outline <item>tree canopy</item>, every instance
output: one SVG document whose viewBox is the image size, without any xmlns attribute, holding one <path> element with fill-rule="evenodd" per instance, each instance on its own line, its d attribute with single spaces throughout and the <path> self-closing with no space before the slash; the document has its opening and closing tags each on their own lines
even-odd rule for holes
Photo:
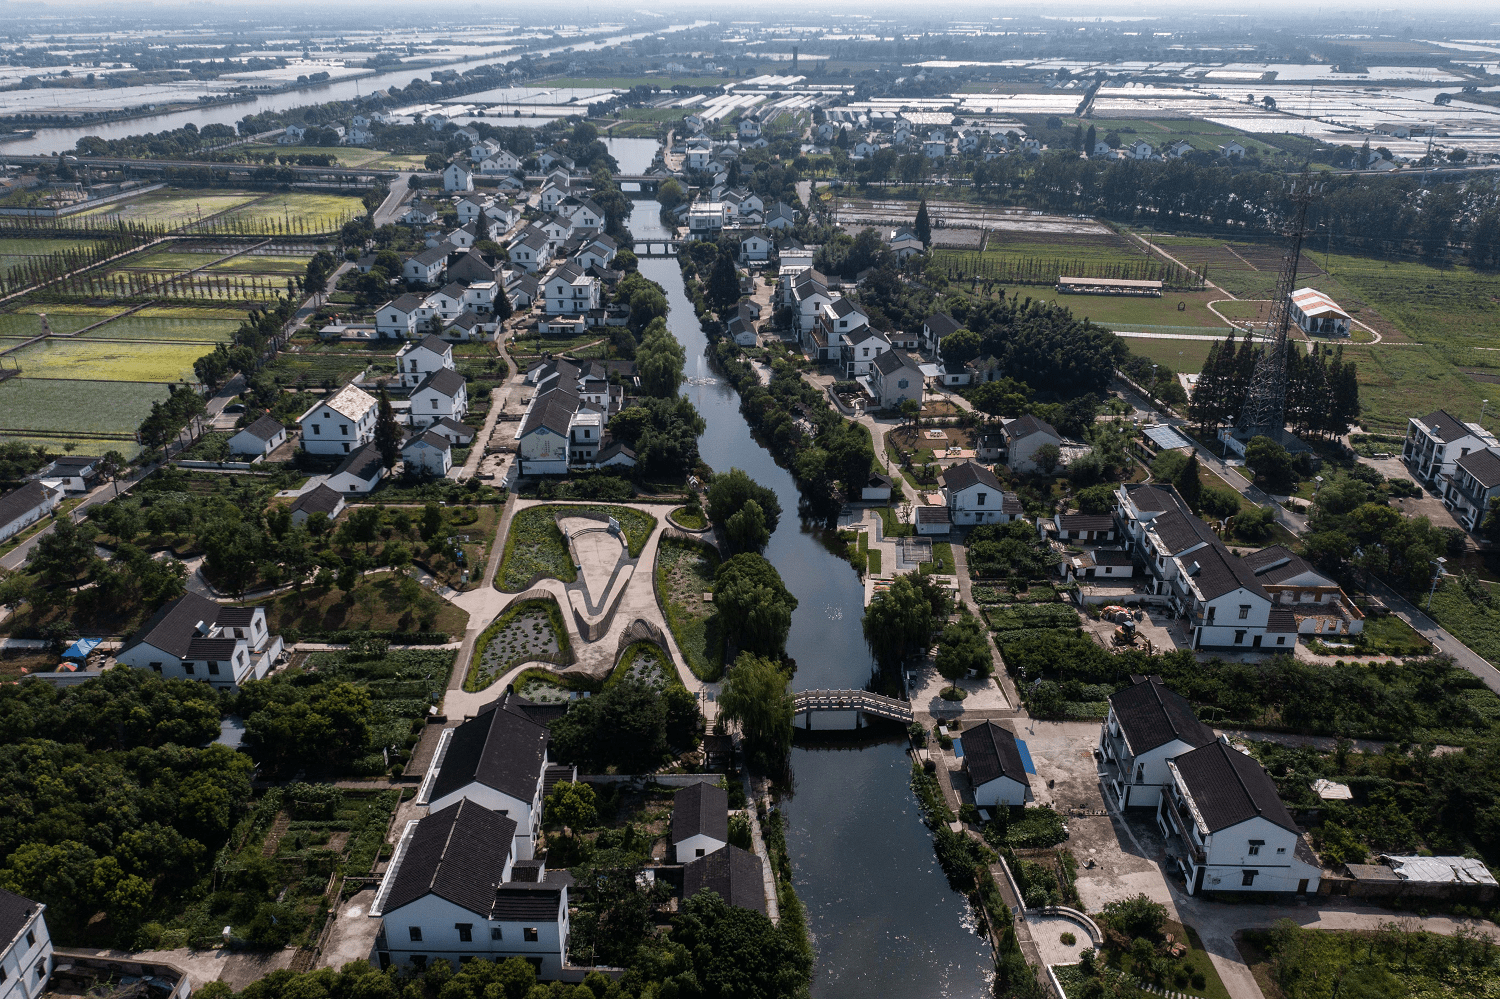
<svg viewBox="0 0 1500 999">
<path fill-rule="evenodd" d="M 721 632 L 730 647 L 769 657 L 780 657 L 784 652 L 792 614 L 798 606 L 797 598 L 788 591 L 775 567 L 758 553 L 744 552 L 725 560 L 716 571 L 714 585 L 714 605 Z"/>
</svg>

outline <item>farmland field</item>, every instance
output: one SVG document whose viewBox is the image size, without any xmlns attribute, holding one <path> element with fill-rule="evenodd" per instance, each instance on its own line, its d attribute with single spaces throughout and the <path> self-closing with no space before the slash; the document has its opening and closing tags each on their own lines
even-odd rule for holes
<svg viewBox="0 0 1500 999">
<path fill-rule="evenodd" d="M 0 238 L 0 275 L 8 275 L 14 270 L 22 266 L 31 258 L 67 250 L 84 250 L 93 246 L 95 241 L 90 239 L 48 238 L 35 239 L 17 238 Z"/>
<path fill-rule="evenodd" d="M 270 154 L 294 156 L 299 155 L 326 155 L 334 157 L 338 164 L 344 166 L 363 166 L 388 155 L 385 151 L 349 146 L 325 147 L 297 146 L 285 146 L 265 144 L 251 144 L 240 148 L 252 157 Z"/>
<path fill-rule="evenodd" d="M 250 273 L 300 276 L 306 273 L 309 257 L 302 256 L 244 254 L 212 265 L 211 270 Z"/>
<path fill-rule="evenodd" d="M 42 330 L 40 316 L 30 311 L 0 315 L 0 337 L 30 338 L 39 335 Z M 37 312 L 46 312 L 49 326 L 54 333 L 71 333 L 100 321 L 112 313 L 92 314 L 80 314 L 59 312 L 55 313 L 40 307 Z M 117 308 L 114 312 L 123 311 Z"/>
<path fill-rule="evenodd" d="M 245 231 L 267 233 L 285 231 L 289 225 L 294 231 L 299 224 L 305 231 L 325 231 L 336 229 L 349 219 L 363 213 L 363 203 L 359 197 L 330 194 L 292 192 L 272 195 L 234 211 L 218 222 L 231 230 L 243 225 Z"/>
<path fill-rule="evenodd" d="M 425 156 L 413 154 L 390 154 L 363 165 L 367 165 L 374 169 L 425 170 Z"/>
<path fill-rule="evenodd" d="M 137 198 L 114 203 L 81 213 L 77 217 L 98 220 L 106 218 L 176 227 L 184 226 L 199 219 L 246 204 L 264 196 L 257 193 L 162 189 Z"/>
<path fill-rule="evenodd" d="M 1174 340 L 1135 338 L 1123 338 L 1132 353 L 1163 365 L 1176 373 L 1194 374 L 1201 371 L 1212 341 L 1196 340 Z"/>
<path fill-rule="evenodd" d="M 86 341 L 101 339 L 178 340 L 189 340 L 207 344 L 230 341 L 240 322 L 234 320 L 193 318 L 189 317 L 150 317 L 135 314 L 110 322 L 84 335 L 82 339 Z M 208 352 L 208 346 L 199 348 L 198 356 Z"/>
<path fill-rule="evenodd" d="M 1207 306 L 1208 302 L 1220 297 L 1217 292 L 1169 292 L 1158 298 L 1097 295 L 1055 295 L 1056 304 L 1069 308 L 1076 317 L 1089 319 L 1099 325 L 1112 329 L 1131 329 L 1157 327 L 1191 327 L 1193 332 L 1200 330 L 1228 330 L 1227 326 Z"/>
<path fill-rule="evenodd" d="M 1458 414 L 1477 417 L 1484 398 L 1494 398 L 1495 387 L 1475 380 L 1461 371 L 1435 348 L 1424 345 L 1389 347 L 1382 345 L 1353 345 L 1344 347 L 1344 357 L 1357 363 L 1361 402 L 1365 414 L 1360 421 L 1371 431 L 1404 434 L 1409 416 L 1428 413 L 1441 407 Z"/>
<path fill-rule="evenodd" d="M 203 343 L 101 343 L 82 338 L 74 340 L 49 339 L 6 356 L 20 363 L 25 380 L 36 378 L 76 379 L 91 381 L 168 382 L 193 381 L 193 363 L 207 352 Z"/>
<path fill-rule="evenodd" d="M 150 411 L 152 403 L 167 398 L 168 386 L 163 384 L 57 379 L 38 379 L 22 377 L 0 382 L 0 429 L 7 431 L 131 435 Z"/>
</svg>

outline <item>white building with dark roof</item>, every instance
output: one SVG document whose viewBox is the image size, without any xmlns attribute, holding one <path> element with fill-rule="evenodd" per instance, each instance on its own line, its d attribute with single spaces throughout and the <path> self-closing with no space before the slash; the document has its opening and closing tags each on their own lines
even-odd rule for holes
<svg viewBox="0 0 1500 999">
<path fill-rule="evenodd" d="M 310 408 L 298 418 L 303 449 L 309 453 L 330 455 L 347 454 L 372 440 L 379 401 L 355 385 L 350 384 Z"/>
<path fill-rule="evenodd" d="M 441 369 L 456 370 L 451 345 L 435 335 L 428 334 L 419 341 L 403 345 L 396 355 L 398 385 L 403 388 L 414 389 L 429 375 Z"/>
<path fill-rule="evenodd" d="M 41 481 L 31 481 L 0 497 L 0 542 L 14 536 L 54 511 L 63 498 L 64 490 L 59 486 L 49 485 Z"/>
<path fill-rule="evenodd" d="M 413 427 L 424 427 L 445 418 L 460 422 L 468 411 L 466 380 L 452 368 L 441 367 L 424 376 L 410 394 L 410 419 Z"/>
<path fill-rule="evenodd" d="M 887 350 L 875 357 L 870 366 L 869 374 L 856 379 L 865 390 L 877 409 L 895 409 L 903 402 L 910 400 L 920 403 L 923 395 L 924 377 L 920 368 L 906 352 L 898 350 Z"/>
<path fill-rule="evenodd" d="M 731 906 L 766 913 L 764 866 L 759 857 L 736 846 L 728 845 L 688 862 L 683 869 L 683 898 L 689 898 L 703 890 L 711 890 Z"/>
<path fill-rule="evenodd" d="M 930 316 L 924 321 L 922 333 L 923 349 L 930 354 L 936 353 L 943 338 L 962 328 L 961 324 L 946 313 L 940 312 Z"/>
<path fill-rule="evenodd" d="M 973 461 L 966 461 L 943 470 L 938 478 L 946 503 L 951 523 L 959 526 L 1006 523 L 1023 515 L 1024 511 L 1019 499 L 1013 495 L 1007 496 L 998 480 L 990 469 Z"/>
<path fill-rule="evenodd" d="M 1170 786 L 1173 778 L 1166 765 L 1169 760 L 1215 741 L 1216 736 L 1208 726 L 1199 721 L 1187 700 L 1164 684 L 1160 677 L 1132 676 L 1132 685 L 1110 696 L 1108 716 L 1101 727 L 1099 752 L 1103 765 L 1103 784 L 1119 808 L 1158 805 L 1163 790 Z"/>
<path fill-rule="evenodd" d="M 407 472 L 433 478 L 445 477 L 452 467 L 452 454 L 450 442 L 442 436 L 429 430 L 410 436 L 402 446 L 401 453 Z"/>
<path fill-rule="evenodd" d="M 1313 565 L 1283 546 L 1277 545 L 1241 556 L 1242 560 L 1249 565 L 1256 578 L 1270 595 L 1274 607 L 1291 611 L 1299 633 L 1314 636 L 1350 636 L 1363 633 L 1364 614 L 1342 590 L 1337 581 L 1318 571 Z"/>
<path fill-rule="evenodd" d="M 566 961 L 570 926 L 568 892 L 574 881 L 566 870 L 548 870 L 544 862 L 516 854 L 516 819 L 472 799 L 460 798 L 432 809 L 424 819 L 408 821 L 368 915 L 382 921 L 375 947 L 380 963 L 423 971 L 439 960 L 450 961 L 456 971 L 465 961 L 477 958 L 499 962 L 518 956 L 532 964 L 541 980 L 559 980 Z"/>
<path fill-rule="evenodd" d="M 1473 452 L 1490 448 L 1500 448 L 1500 440 L 1477 423 L 1467 423 L 1442 409 L 1421 418 L 1409 417 L 1408 430 L 1402 453 L 1403 459 L 1417 480 L 1435 487 L 1440 494 L 1445 490 L 1447 478 L 1453 474 L 1460 459 Z"/>
<path fill-rule="evenodd" d="M 373 491 L 387 472 L 380 453 L 373 443 L 368 443 L 347 454 L 334 471 L 328 475 L 323 484 L 329 488 L 344 494 L 363 495 Z"/>
<path fill-rule="evenodd" d="M 1491 502 L 1500 496 L 1500 449 L 1484 448 L 1460 457 L 1455 463 L 1455 468 L 1449 477 L 1442 497 L 1445 505 L 1452 513 L 1460 525 L 1471 532 L 1479 529 L 1487 517 Z"/>
<path fill-rule="evenodd" d="M 153 672 L 170 679 L 190 679 L 208 683 L 218 689 L 235 690 L 247 680 L 264 678 L 281 654 L 283 645 L 281 637 L 269 634 L 264 607 L 245 608 L 224 606 L 190 591 L 154 614 L 114 657 L 120 664 Z"/>
<path fill-rule="evenodd" d="M 1166 762 L 1172 779 L 1157 807 L 1157 825 L 1167 842 L 1167 854 L 1183 874 L 1189 894 L 1205 891 L 1316 893 L 1322 869 L 1279 796 L 1273 780 L 1254 759 L 1217 739 Z"/>
<path fill-rule="evenodd" d="M 1037 459 L 1037 452 L 1047 444 L 1059 449 L 1059 457 L 1063 440 L 1061 433 L 1045 421 L 1027 414 L 1006 422 L 1001 431 L 1005 439 L 1007 452 L 1006 464 L 1013 472 L 1034 473 L 1042 471 Z"/>
<path fill-rule="evenodd" d="M 986 721 L 963 731 L 961 738 L 964 752 L 963 767 L 968 771 L 973 788 L 975 803 L 982 807 L 1021 806 L 1034 799 L 1022 750 L 1023 745 L 1011 731 L 992 721 Z"/>
<path fill-rule="evenodd" d="M 46 905 L 0 888 L 0 975 L 0 999 L 33 999 L 46 991 L 53 968 L 54 948 L 44 916 Z"/>
<path fill-rule="evenodd" d="M 415 335 L 419 315 L 423 305 L 423 297 L 411 294 L 404 294 L 382 305 L 376 311 L 376 329 L 381 337 L 406 339 Z"/>
<path fill-rule="evenodd" d="M 695 783 L 679 790 L 674 796 L 671 824 L 671 843 L 677 863 L 685 863 L 722 849 L 728 845 L 728 793 L 718 786 L 706 783 Z"/>
<path fill-rule="evenodd" d="M 229 453 L 233 455 L 252 455 L 264 457 L 286 442 L 287 428 L 268 414 L 262 416 L 230 437 L 228 444 Z"/>
<path fill-rule="evenodd" d="M 297 497 L 290 508 L 292 521 L 297 526 L 305 525 L 308 519 L 315 514 L 321 513 L 331 522 L 337 518 L 347 506 L 344 495 L 321 483 Z"/>
</svg>

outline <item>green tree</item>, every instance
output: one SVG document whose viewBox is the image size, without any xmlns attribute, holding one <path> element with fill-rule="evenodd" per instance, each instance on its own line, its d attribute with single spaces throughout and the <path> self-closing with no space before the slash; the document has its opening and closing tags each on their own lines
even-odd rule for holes
<svg viewBox="0 0 1500 999">
<path fill-rule="evenodd" d="M 941 675 L 953 684 L 974 672 L 986 677 L 993 671 L 993 664 L 983 622 L 966 612 L 958 621 L 945 625 L 942 631 L 935 665 Z"/>
<path fill-rule="evenodd" d="M 546 798 L 544 814 L 548 822 L 564 827 L 573 835 L 583 828 L 597 823 L 597 797 L 592 787 L 586 783 L 562 781 L 558 783 Z"/>
<path fill-rule="evenodd" d="M 788 591 L 775 567 L 760 555 L 748 552 L 735 555 L 723 562 L 716 572 L 714 586 L 715 619 L 728 646 L 765 656 L 778 657 L 783 654 L 792 616 L 798 605 L 797 599 Z"/>
<path fill-rule="evenodd" d="M 670 210 L 683 203 L 686 197 L 686 193 L 681 184 L 676 179 L 668 179 L 658 185 L 657 194 L 657 200 L 664 210 Z"/>
<path fill-rule="evenodd" d="M 1040 446 L 1033 454 L 1033 460 L 1043 474 L 1050 475 L 1057 467 L 1061 459 L 1061 452 L 1057 445 L 1049 443 Z"/>
<path fill-rule="evenodd" d="M 1268 490 L 1277 491 L 1291 488 L 1294 484 L 1294 473 L 1292 457 L 1283 446 L 1270 438 L 1262 435 L 1254 437 L 1246 446 L 1245 463 Z"/>
<path fill-rule="evenodd" d="M 781 505 L 774 491 L 757 483 L 743 469 L 731 468 L 728 472 L 715 475 L 707 491 L 709 518 L 715 523 L 724 524 L 747 503 L 753 500 L 761 508 L 768 533 L 775 533 L 781 513 Z"/>
<path fill-rule="evenodd" d="M 923 197 L 920 201 L 914 223 L 913 232 L 926 248 L 931 249 L 931 224 L 926 201 Z"/>
<path fill-rule="evenodd" d="M 907 658 L 925 648 L 940 619 L 939 612 L 946 614 L 947 598 L 930 581 L 916 573 L 897 576 L 885 592 L 875 597 L 867 608 L 863 621 L 865 639 L 878 664 L 884 669 L 893 669 L 900 666 Z"/>
<path fill-rule="evenodd" d="M 40 536 L 27 559 L 27 566 L 45 582 L 52 584 L 72 581 L 85 575 L 96 560 L 94 541 L 97 531 L 90 523 L 76 524 L 69 513 L 56 518 L 51 530 Z"/>
<path fill-rule="evenodd" d="M 382 464 L 387 470 L 391 469 L 400 458 L 403 433 L 397 421 L 386 389 L 382 387 L 380 391 L 379 403 L 373 441 L 381 456 Z"/>
<path fill-rule="evenodd" d="M 420 533 L 423 540 L 431 542 L 438 538 L 443 533 L 444 525 L 444 516 L 441 508 L 435 501 L 428 501 L 424 507 L 420 528 Z"/>
<path fill-rule="evenodd" d="M 724 717 L 739 723 L 749 753 L 769 769 L 784 762 L 791 749 L 794 716 L 793 701 L 787 678 L 775 660 L 745 652 L 741 654 L 727 673 L 719 697 L 720 708 Z"/>
<path fill-rule="evenodd" d="M 303 290 L 309 294 L 323 293 L 329 279 L 338 266 L 338 262 L 331 253 L 325 250 L 319 250 L 308 262 L 303 280 Z"/>
<path fill-rule="evenodd" d="M 669 332 L 664 319 L 656 318 L 647 326 L 641 343 L 636 353 L 636 363 L 642 389 L 648 395 L 663 397 L 675 396 L 683 380 L 685 353 L 680 343 Z"/>
<path fill-rule="evenodd" d="M 725 536 L 732 551 L 762 553 L 769 542 L 771 535 L 766 526 L 765 515 L 759 504 L 753 499 L 748 501 L 724 523 Z"/>
<path fill-rule="evenodd" d="M 715 263 L 707 284 L 706 292 L 709 303 L 720 313 L 724 314 L 738 302 L 741 296 L 738 270 L 731 254 L 721 250 Z"/>
<path fill-rule="evenodd" d="M 1193 451 L 1182 465 L 1181 470 L 1170 480 L 1190 509 L 1196 512 L 1201 509 L 1203 488 L 1200 476 L 1200 467 L 1196 451 Z"/>
<path fill-rule="evenodd" d="M 962 365 L 978 357 L 982 346 L 982 339 L 979 334 L 967 329 L 960 329 L 942 339 L 940 346 L 940 354 L 946 365 Z"/>
<path fill-rule="evenodd" d="M 666 705 L 655 688 L 633 677 L 627 677 L 592 697 L 575 703 L 567 714 L 551 725 L 551 737 L 559 758 L 600 772 L 613 765 L 619 773 L 649 773 L 659 766 L 667 751 Z"/>
</svg>

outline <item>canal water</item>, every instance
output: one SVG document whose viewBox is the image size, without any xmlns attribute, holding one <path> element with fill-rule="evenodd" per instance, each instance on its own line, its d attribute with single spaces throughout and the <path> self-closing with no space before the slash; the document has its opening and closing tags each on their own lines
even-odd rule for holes
<svg viewBox="0 0 1500 999">
<path fill-rule="evenodd" d="M 806 906 L 817 958 L 812 989 L 813 999 L 869 999 L 872 995 L 956 999 L 987 996 L 993 963 L 990 945 L 977 932 L 966 900 L 950 889 L 934 857 L 932 842 L 911 792 L 904 738 L 798 746 L 792 751 L 793 786 L 782 802 L 798 894 Z M 850 564 L 826 550 L 816 528 L 798 524 L 798 492 L 791 476 L 757 443 L 740 412 L 738 393 L 711 370 L 706 344 L 675 259 L 642 259 L 641 273 L 666 288 L 669 329 L 685 348 L 687 381 L 682 390 L 707 422 L 699 447 L 704 460 L 718 472 L 737 466 L 778 495 L 783 515 L 766 553 L 797 600 L 787 651 L 797 661 L 795 688 L 861 688 L 869 681 L 874 664 L 862 637 L 863 586 Z M 668 238 L 655 201 L 636 201 L 630 227 L 638 240 Z"/>
</svg>

